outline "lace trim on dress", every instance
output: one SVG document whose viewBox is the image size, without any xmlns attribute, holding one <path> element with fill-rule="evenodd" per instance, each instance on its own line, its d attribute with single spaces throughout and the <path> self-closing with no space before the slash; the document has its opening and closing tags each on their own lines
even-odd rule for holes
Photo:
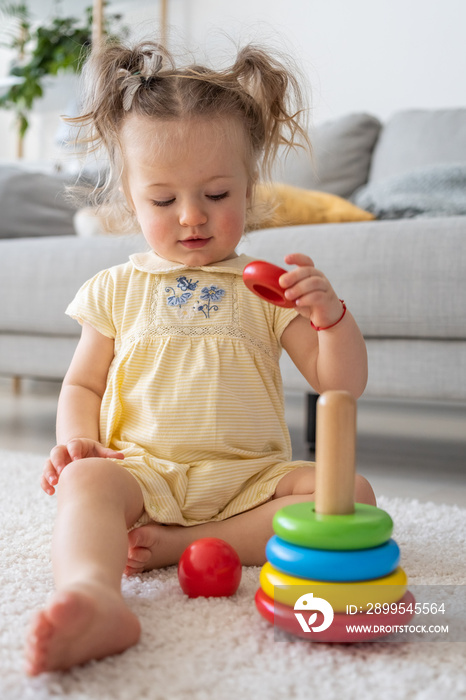
<svg viewBox="0 0 466 700">
<path fill-rule="evenodd" d="M 251 346 L 258 350 L 271 360 L 276 360 L 280 357 L 281 351 L 279 350 L 274 351 L 273 348 L 247 333 L 240 328 L 235 326 L 183 326 L 159 326 L 146 329 L 135 333 L 128 337 L 120 347 L 132 344 L 145 338 L 168 337 L 186 337 L 219 336 L 246 341 Z"/>
</svg>

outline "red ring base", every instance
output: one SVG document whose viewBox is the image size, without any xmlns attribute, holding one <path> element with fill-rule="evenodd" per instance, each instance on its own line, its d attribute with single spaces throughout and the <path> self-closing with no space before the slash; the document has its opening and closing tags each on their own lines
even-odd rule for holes
<svg viewBox="0 0 466 700">
<path fill-rule="evenodd" d="M 333 623 L 325 630 L 321 632 L 304 632 L 296 617 L 294 609 L 281 603 L 276 602 L 268 596 L 259 587 L 255 597 L 255 603 L 259 612 L 267 621 L 292 635 L 297 636 L 307 641 L 327 643 L 353 643 L 367 641 L 387 636 L 387 633 L 373 632 L 369 629 L 351 632 L 346 629 L 348 625 L 363 625 L 368 627 L 381 626 L 406 625 L 414 614 L 415 598 L 408 590 L 398 603 L 403 603 L 405 607 L 411 606 L 412 611 L 399 612 L 386 614 L 377 614 L 357 613 L 353 615 L 342 613 L 335 613 Z"/>
</svg>

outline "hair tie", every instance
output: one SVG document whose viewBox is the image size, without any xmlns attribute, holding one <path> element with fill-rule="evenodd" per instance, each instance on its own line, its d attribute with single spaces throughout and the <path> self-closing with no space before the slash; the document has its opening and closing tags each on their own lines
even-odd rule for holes
<svg viewBox="0 0 466 700">
<path fill-rule="evenodd" d="M 145 83 L 151 78 L 156 76 L 162 67 L 163 59 L 161 55 L 154 52 L 149 55 L 143 54 L 143 64 L 142 69 L 132 73 L 126 69 L 120 69 L 118 73 L 123 79 L 120 85 L 120 89 L 123 94 L 122 102 L 124 111 L 129 111 L 132 106 L 134 96 L 141 85 Z"/>
</svg>

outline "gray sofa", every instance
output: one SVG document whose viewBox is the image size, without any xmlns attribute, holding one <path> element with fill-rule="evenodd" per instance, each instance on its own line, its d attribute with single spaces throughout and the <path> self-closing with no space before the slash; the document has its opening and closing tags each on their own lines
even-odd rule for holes
<svg viewBox="0 0 466 700">
<path fill-rule="evenodd" d="M 325 273 L 358 321 L 366 339 L 369 355 L 369 379 L 366 396 L 466 402 L 466 185 L 461 191 L 461 177 L 466 168 L 466 109 L 451 110 L 401 112 L 383 126 L 371 115 L 352 115 L 318 127 L 312 135 L 316 155 L 312 165 L 301 154 L 289 156 L 275 175 L 276 179 L 311 189 L 317 189 L 346 197 L 376 213 L 377 221 L 315 224 L 261 230 L 247 235 L 239 251 L 282 265 L 285 253 L 296 251 L 308 253 Z M 63 229 L 55 215 L 59 192 L 49 202 L 50 220 L 45 206 L 30 217 L 35 226 L 24 224 L 23 230 L 13 229 L 11 211 L 15 207 L 24 220 L 29 198 L 22 183 L 22 198 L 16 203 L 11 189 L 7 201 L 0 190 L 0 230 L 6 209 L 12 238 L 3 230 L 0 247 L 0 375 L 62 379 L 78 340 L 79 326 L 64 314 L 64 309 L 82 283 L 99 270 L 125 261 L 131 252 L 148 249 L 141 235 L 86 237 L 70 234 L 68 224 L 74 212 L 62 206 Z M 308 392 L 308 386 L 284 353 L 282 364 L 285 389 Z M 28 189 L 41 189 L 39 180 Z"/>
</svg>

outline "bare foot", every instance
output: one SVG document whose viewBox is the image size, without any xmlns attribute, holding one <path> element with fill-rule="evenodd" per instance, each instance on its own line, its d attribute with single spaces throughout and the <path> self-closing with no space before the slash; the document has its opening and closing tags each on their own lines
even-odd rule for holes
<svg viewBox="0 0 466 700">
<path fill-rule="evenodd" d="M 154 569 L 177 564 L 182 553 L 189 542 L 189 528 L 178 526 L 168 526 L 152 523 L 130 531 L 128 538 L 128 558 L 125 570 L 125 575 L 133 575 Z"/>
<path fill-rule="evenodd" d="M 36 614 L 30 628 L 26 645 L 26 670 L 29 675 L 33 676 L 47 671 L 62 670 L 96 659 L 122 652 L 138 642 L 140 635 L 140 624 L 137 618 L 127 607 L 119 594 L 101 586 L 88 584 L 68 590 L 57 592 L 45 609 Z"/>
</svg>

